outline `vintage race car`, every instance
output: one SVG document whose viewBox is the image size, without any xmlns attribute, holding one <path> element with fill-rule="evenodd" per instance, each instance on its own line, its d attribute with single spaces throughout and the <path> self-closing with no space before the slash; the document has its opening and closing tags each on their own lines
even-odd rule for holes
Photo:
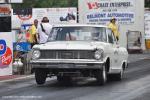
<svg viewBox="0 0 150 100">
<path fill-rule="evenodd" d="M 53 27 L 51 32 L 47 41 L 47 42 L 48 43 L 35 45 L 32 50 L 32 58 L 30 62 L 31 66 L 32 64 L 32 69 L 35 73 L 35 77 L 37 84 L 44 84 L 47 77 L 50 76 L 57 76 L 57 80 L 60 82 L 67 81 L 71 79 L 71 77 L 79 76 L 86 77 L 95 77 L 100 85 L 104 85 L 106 83 L 108 75 L 113 77 L 118 80 L 122 80 L 123 72 L 127 66 L 128 53 L 126 49 L 127 48 L 121 47 L 119 46 L 112 32 L 107 26 L 97 25 L 83 25 L 77 24 L 75 25 L 57 25 Z"/>
</svg>

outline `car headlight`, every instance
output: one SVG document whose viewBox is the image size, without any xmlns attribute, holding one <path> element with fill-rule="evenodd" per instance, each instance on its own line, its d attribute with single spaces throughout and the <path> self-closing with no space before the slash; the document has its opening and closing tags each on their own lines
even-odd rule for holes
<svg viewBox="0 0 150 100">
<path fill-rule="evenodd" d="M 40 50 L 33 50 L 32 55 L 32 59 L 38 59 L 40 56 L 41 55 Z"/>
<path fill-rule="evenodd" d="M 99 49 L 95 51 L 95 55 L 94 56 L 96 60 L 99 60 L 103 58 L 103 52 L 105 52 L 101 49 Z"/>
</svg>

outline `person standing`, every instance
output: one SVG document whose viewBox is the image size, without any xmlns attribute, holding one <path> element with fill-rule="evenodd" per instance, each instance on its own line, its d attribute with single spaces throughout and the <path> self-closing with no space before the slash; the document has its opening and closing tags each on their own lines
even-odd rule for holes
<svg viewBox="0 0 150 100">
<path fill-rule="evenodd" d="M 30 27 L 29 32 L 30 34 L 29 39 L 29 43 L 31 43 L 31 47 L 33 47 L 33 45 L 35 45 L 38 41 L 37 26 L 38 28 L 38 20 L 36 18 L 34 21 L 34 24 Z"/>
<path fill-rule="evenodd" d="M 39 24 L 38 29 L 39 39 L 39 43 L 46 43 L 49 35 L 52 28 L 52 26 L 49 22 L 49 19 L 47 17 L 43 17 L 41 24 Z"/>
<path fill-rule="evenodd" d="M 114 34 L 115 38 L 116 36 L 117 42 L 119 39 L 120 33 L 119 33 L 117 24 L 116 23 L 116 19 L 114 18 L 113 17 L 110 21 L 109 25 L 108 23 L 108 28 L 110 28 Z"/>
</svg>

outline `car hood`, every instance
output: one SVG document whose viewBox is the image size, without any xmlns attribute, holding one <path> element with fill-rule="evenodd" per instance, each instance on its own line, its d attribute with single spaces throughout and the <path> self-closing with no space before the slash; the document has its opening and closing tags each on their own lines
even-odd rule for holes
<svg viewBox="0 0 150 100">
<path fill-rule="evenodd" d="M 100 42 L 96 42 L 82 41 L 56 41 L 58 42 L 54 41 L 56 42 L 49 42 L 44 44 L 34 45 L 33 49 L 50 50 L 48 49 L 57 50 L 90 50 L 99 49 L 103 49 L 103 48 L 105 44 L 106 43 Z"/>
</svg>

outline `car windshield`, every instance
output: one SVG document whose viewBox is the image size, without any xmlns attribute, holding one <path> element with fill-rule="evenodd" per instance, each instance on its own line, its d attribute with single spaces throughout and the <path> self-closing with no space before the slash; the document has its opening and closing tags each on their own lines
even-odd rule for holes
<svg viewBox="0 0 150 100">
<path fill-rule="evenodd" d="M 48 39 L 48 43 L 50 41 L 106 41 L 106 35 L 105 28 L 101 27 L 91 27 L 85 26 L 81 27 L 81 26 L 79 27 L 53 27 L 50 35 Z"/>
</svg>

